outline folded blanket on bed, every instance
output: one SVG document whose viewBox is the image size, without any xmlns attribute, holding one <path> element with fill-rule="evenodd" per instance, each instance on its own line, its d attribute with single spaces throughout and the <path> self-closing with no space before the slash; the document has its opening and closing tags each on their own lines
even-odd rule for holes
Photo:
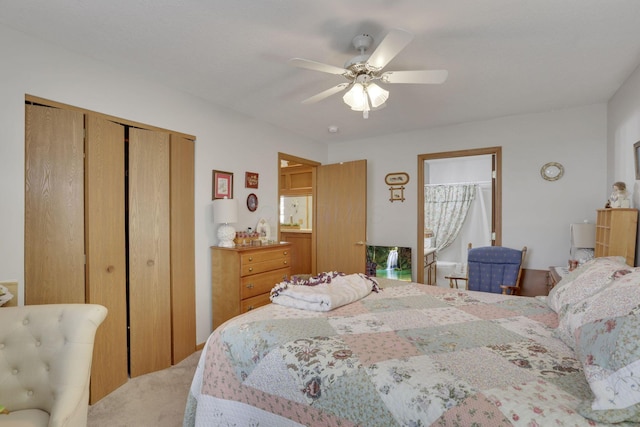
<svg viewBox="0 0 640 427">
<path fill-rule="evenodd" d="M 346 275 L 337 273 L 326 282 L 318 284 L 298 284 L 294 281 L 290 282 L 281 282 L 272 289 L 270 296 L 271 302 L 281 305 L 301 309 L 316 311 L 329 311 L 363 298 L 373 291 L 379 290 L 378 285 L 375 280 L 363 274 L 356 274 Z"/>
</svg>

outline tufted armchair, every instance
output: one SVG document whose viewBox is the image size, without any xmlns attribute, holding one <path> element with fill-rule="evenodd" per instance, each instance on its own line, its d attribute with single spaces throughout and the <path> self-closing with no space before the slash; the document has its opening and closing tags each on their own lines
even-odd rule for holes
<svg viewBox="0 0 640 427">
<path fill-rule="evenodd" d="M 16 426 L 85 427 L 87 422 L 89 385 L 94 339 L 97 328 L 106 317 L 107 309 L 101 305 L 89 304 L 50 304 L 0 308 L 0 403 L 9 411 L 8 415 L 0 414 L 0 426 Z"/>
</svg>

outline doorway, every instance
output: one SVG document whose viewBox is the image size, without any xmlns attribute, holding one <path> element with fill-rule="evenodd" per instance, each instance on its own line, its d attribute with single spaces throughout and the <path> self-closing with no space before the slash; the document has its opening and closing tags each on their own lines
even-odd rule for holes
<svg viewBox="0 0 640 427">
<path fill-rule="evenodd" d="M 418 202 L 418 207 L 417 282 L 425 283 L 425 269 L 427 265 L 425 255 L 431 255 L 435 251 L 437 259 L 449 261 L 447 268 L 459 269 L 466 261 L 466 249 L 469 242 L 479 245 L 501 245 L 501 147 L 490 147 L 486 148 L 418 155 Z M 444 192 L 458 192 L 460 202 L 456 202 L 455 210 L 458 220 L 448 224 L 450 230 L 444 233 L 442 229 L 436 230 L 438 236 L 434 235 L 434 223 L 441 224 L 433 215 L 437 215 L 432 208 L 440 204 L 433 199 Z M 439 274 L 436 260 L 436 275 L 430 275 L 430 284 L 435 285 L 437 277 L 442 276 L 442 261 Z M 452 220 L 453 213 L 442 214 L 447 221 Z M 483 226 L 482 222 L 488 224 L 488 230 Z"/>
<path fill-rule="evenodd" d="M 292 269 L 291 274 L 308 274 L 316 272 L 316 252 L 315 213 L 316 169 L 321 163 L 283 153 L 278 153 L 278 223 L 277 236 L 279 241 L 288 241 L 292 243 Z"/>
</svg>

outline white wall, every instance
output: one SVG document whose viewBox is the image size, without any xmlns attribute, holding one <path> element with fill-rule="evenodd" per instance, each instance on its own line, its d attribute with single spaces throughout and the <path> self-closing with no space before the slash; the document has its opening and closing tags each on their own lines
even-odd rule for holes
<svg viewBox="0 0 640 427">
<path fill-rule="evenodd" d="M 613 182 L 622 181 L 626 183 L 627 189 L 632 195 L 632 207 L 640 208 L 640 181 L 636 180 L 633 145 L 640 140 L 640 69 L 636 69 L 608 103 L 608 152 L 609 156 L 607 180 L 608 184 L 607 190 L 610 191 Z M 636 261 L 640 252 L 640 238 L 636 250 Z"/>
<path fill-rule="evenodd" d="M 0 280 L 14 280 L 19 282 L 19 303 L 23 304 L 24 261 L 24 97 L 28 94 L 111 115 L 196 136 L 195 183 L 196 289 L 197 342 L 204 342 L 211 330 L 210 246 L 216 243 L 217 224 L 212 224 L 211 203 L 212 168 L 235 173 L 234 197 L 238 199 L 240 216 L 237 228 L 255 227 L 259 218 L 265 217 L 275 231 L 277 216 L 277 202 L 278 151 L 321 162 L 326 162 L 327 148 L 221 108 L 205 103 L 198 98 L 163 87 L 146 78 L 121 72 L 85 57 L 81 57 L 0 26 L 0 51 L 3 55 L 0 76 Z M 244 188 L 245 171 L 259 172 L 259 186 L 257 190 Z M 255 192 L 259 198 L 259 209 L 252 214 L 245 207 L 247 194 Z"/>
<path fill-rule="evenodd" d="M 503 162 L 502 227 L 503 245 L 511 247 L 529 247 L 525 268 L 546 269 L 552 265 L 566 265 L 569 254 L 569 224 L 587 219 L 594 223 L 596 209 L 602 207 L 607 200 L 606 161 L 606 105 L 600 104 L 546 113 L 512 116 L 492 120 L 373 138 L 345 143 L 335 143 L 329 146 L 329 162 L 335 162 L 362 159 L 368 160 L 368 231 L 367 242 L 372 245 L 396 245 L 412 247 L 415 259 L 418 232 L 417 215 L 417 156 L 421 154 L 496 146 L 502 146 Z M 389 190 L 383 179 L 389 172 L 409 172 L 410 180 L 405 191 L 405 203 L 389 202 Z M 558 181 L 552 182 L 543 180 L 540 175 L 540 167 L 550 161 L 561 162 L 565 168 L 565 176 Z M 368 119 L 375 120 L 375 114 Z M 414 258 L 414 276 L 416 263 Z"/>
</svg>

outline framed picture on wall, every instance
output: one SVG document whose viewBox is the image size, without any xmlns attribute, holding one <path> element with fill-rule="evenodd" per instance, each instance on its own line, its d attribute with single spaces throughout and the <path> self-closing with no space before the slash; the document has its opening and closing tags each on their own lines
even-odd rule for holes
<svg viewBox="0 0 640 427">
<path fill-rule="evenodd" d="M 245 175 L 245 187 L 248 188 L 258 189 L 259 179 L 259 174 L 254 172 L 246 172 Z"/>
<path fill-rule="evenodd" d="M 635 168 L 635 172 L 636 180 L 640 180 L 640 141 L 634 144 L 634 154 Z"/>
<path fill-rule="evenodd" d="M 226 198 L 233 199 L 233 173 L 229 172 L 221 171 L 217 170 L 213 170 L 213 181 L 212 185 L 213 189 L 213 193 L 212 200 Z"/>
</svg>

